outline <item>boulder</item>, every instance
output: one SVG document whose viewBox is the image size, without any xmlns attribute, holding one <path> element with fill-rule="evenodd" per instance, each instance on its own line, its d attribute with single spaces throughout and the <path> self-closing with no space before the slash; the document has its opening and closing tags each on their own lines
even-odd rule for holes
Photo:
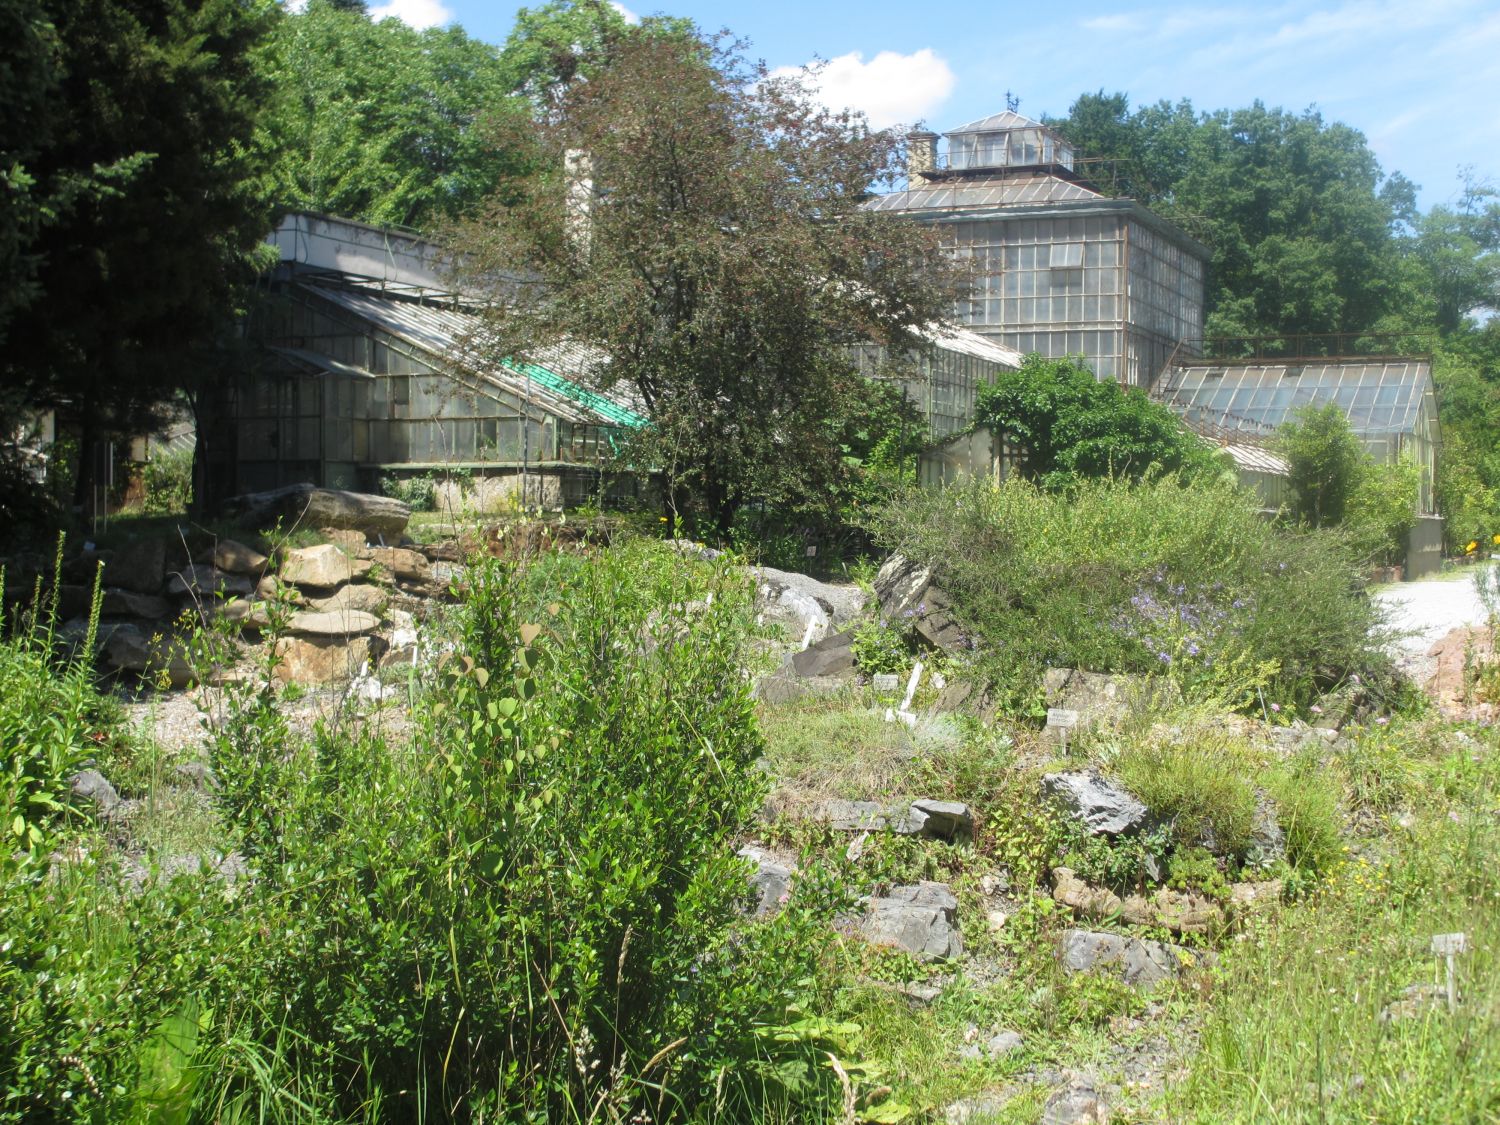
<svg viewBox="0 0 1500 1125">
<path fill-rule="evenodd" d="M 387 497 L 321 488 L 306 483 L 265 492 L 241 495 L 225 502 L 226 511 L 241 515 L 258 527 L 271 527 L 280 520 L 283 527 L 344 528 L 360 531 L 372 539 L 380 537 L 392 541 L 398 540 L 408 524 L 411 512 L 407 505 Z"/>
<path fill-rule="evenodd" d="M 227 573 L 210 566 L 199 564 L 190 564 L 171 573 L 168 578 L 167 593 L 174 595 L 189 594 L 198 598 L 238 596 L 248 596 L 254 592 L 256 583 L 246 576 Z"/>
<path fill-rule="evenodd" d="M 321 613 L 338 613 L 359 612 L 379 616 L 385 608 L 390 598 L 385 590 L 377 586 L 361 583 L 350 583 L 337 589 L 334 594 L 324 597 L 307 597 L 303 603 L 309 610 Z"/>
<path fill-rule="evenodd" d="M 74 774 L 69 781 L 70 793 L 76 798 L 93 804 L 97 812 L 102 815 L 107 815 L 120 805 L 120 798 L 114 787 L 97 769 L 86 769 Z"/>
<path fill-rule="evenodd" d="M 279 681 L 310 685 L 343 682 L 352 679 L 363 669 L 370 656 L 369 638 L 361 636 L 347 639 L 323 637 L 291 636 L 277 639 L 275 652 L 278 662 L 274 673 Z"/>
<path fill-rule="evenodd" d="M 160 591 L 166 574 L 167 562 L 167 543 L 160 539 L 148 539 L 125 544 L 115 549 L 106 566 L 104 580 L 107 585 L 139 593 L 154 594 Z"/>
<path fill-rule="evenodd" d="M 1105 968 L 1119 971 L 1127 984 L 1134 986 L 1146 986 L 1181 975 L 1194 965 L 1208 960 L 1208 954 L 1193 952 L 1178 946 L 1118 934 L 1069 929 L 1063 935 L 1060 952 L 1063 966 L 1068 972 L 1082 972 Z"/>
<path fill-rule="evenodd" d="M 855 801 L 839 799 L 826 799 L 817 806 L 813 819 L 824 822 L 835 831 L 875 831 L 894 828 L 899 832 L 906 822 L 906 810 L 900 807 L 868 801 Z"/>
<path fill-rule="evenodd" d="M 920 799 L 912 803 L 907 823 L 918 834 L 932 838 L 954 841 L 960 840 L 973 841 L 974 819 L 969 806 L 961 802 Z"/>
<path fill-rule="evenodd" d="M 1047 707 L 1078 711 L 1080 728 L 1104 725 L 1116 725 L 1129 716 L 1166 708 L 1181 701 L 1180 691 L 1172 681 L 1127 675 L 1109 675 L 1064 668 L 1049 668 L 1044 672 L 1043 683 Z"/>
<path fill-rule="evenodd" d="M 319 532 L 330 543 L 341 548 L 352 557 L 367 558 L 368 543 L 364 532 L 357 530 L 332 527 L 319 528 Z"/>
<path fill-rule="evenodd" d="M 887 559 L 878 572 L 874 581 L 874 588 L 881 615 L 885 620 L 894 621 L 915 614 L 932 581 L 932 569 L 898 553 Z"/>
<path fill-rule="evenodd" d="M 838 677 L 852 676 L 856 666 L 852 646 L 854 636 L 852 632 L 846 631 L 824 638 L 803 651 L 793 654 L 791 660 L 792 667 L 797 674 L 805 678 Z"/>
<path fill-rule="evenodd" d="M 796 868 L 777 859 L 764 850 L 751 846 L 746 846 L 737 853 L 756 865 L 750 880 L 750 890 L 755 902 L 752 912 L 755 916 L 762 917 L 775 913 L 787 900 Z"/>
<path fill-rule="evenodd" d="M 916 634 L 929 646 L 938 652 L 955 653 L 965 650 L 968 646 L 967 638 L 951 613 L 951 601 L 947 594 L 938 588 L 929 586 L 923 599 L 916 608 L 914 617 Z"/>
<path fill-rule="evenodd" d="M 1043 777 L 1043 791 L 1084 827 L 1089 834 L 1115 836 L 1131 834 L 1139 831 L 1150 823 L 1150 813 L 1146 806 L 1118 784 L 1092 769 L 1049 774 Z"/>
<path fill-rule="evenodd" d="M 199 560 L 227 573 L 258 576 L 265 570 L 268 562 L 267 556 L 251 547 L 232 539 L 223 539 L 216 542 Z"/>
<path fill-rule="evenodd" d="M 767 620 L 779 622 L 798 632 L 798 639 L 810 621 L 826 629 L 837 629 L 848 625 L 858 618 L 864 607 L 866 594 L 858 586 L 823 582 L 803 574 L 766 567 L 751 567 L 750 572 L 757 581 L 757 605 Z"/>
<path fill-rule="evenodd" d="M 1074 1081 L 1065 1088 L 1054 1093 L 1045 1104 L 1041 1120 L 1042 1125 L 1107 1125 L 1111 1120 L 1111 1109 L 1101 1098 L 1091 1083 L 1084 1081 Z"/>
<path fill-rule="evenodd" d="M 106 662 L 116 669 L 154 677 L 164 674 L 173 687 L 184 687 L 195 679 L 195 669 L 189 661 L 183 643 L 170 636 L 147 636 L 134 626 L 122 626 L 112 632 L 103 648 Z"/>
<path fill-rule="evenodd" d="M 1279 879 L 1252 883 L 1247 882 L 1235 883 L 1230 887 L 1229 910 L 1238 919 L 1273 907 L 1280 902 L 1284 885 Z"/>
<path fill-rule="evenodd" d="M 1268 798 L 1263 796 L 1258 800 L 1252 824 L 1251 839 L 1246 858 L 1252 863 L 1262 866 L 1270 866 L 1286 858 L 1286 844 L 1284 832 L 1279 824 L 1275 804 Z"/>
<path fill-rule="evenodd" d="M 1182 892 L 1163 887 L 1156 891 L 1151 900 L 1153 918 L 1158 924 L 1174 933 L 1207 935 L 1223 928 L 1224 912 L 1214 903 L 1203 896 L 1189 892 Z"/>
<path fill-rule="evenodd" d="M 338 638 L 358 636 L 373 632 L 379 627 L 380 621 L 374 614 L 355 610 L 321 612 L 310 610 L 293 612 L 288 623 L 288 631 L 293 634 L 306 637 Z"/>
<path fill-rule="evenodd" d="M 256 584 L 255 597 L 262 601 L 273 601 L 280 599 L 295 604 L 301 604 L 304 600 L 302 592 L 295 587 L 284 582 L 274 575 L 266 575 Z"/>
<path fill-rule="evenodd" d="M 1052 872 L 1054 900 L 1083 918 L 1103 919 L 1119 913 L 1122 906 L 1121 898 L 1109 889 L 1095 887 L 1078 878 L 1072 869 L 1065 867 L 1055 867 Z"/>
<path fill-rule="evenodd" d="M 369 550 L 369 555 L 373 562 L 389 571 L 397 580 L 405 582 L 429 582 L 432 576 L 431 565 L 425 555 L 415 550 L 397 547 L 376 547 Z"/>
<path fill-rule="evenodd" d="M 954 958 L 962 954 L 963 946 L 956 924 L 957 899 L 946 885 L 933 882 L 922 882 L 915 885 L 893 887 L 887 896 L 870 898 L 861 933 L 873 944 L 900 949 L 922 960 L 942 960 Z"/>
<path fill-rule="evenodd" d="M 279 571 L 279 577 L 284 582 L 298 586 L 331 590 L 356 577 L 363 577 L 372 567 L 371 561 L 352 558 L 338 547 L 330 543 L 288 551 Z"/>
<path fill-rule="evenodd" d="M 152 594 L 145 594 L 118 588 L 102 590 L 100 612 L 103 617 L 132 617 L 158 621 L 172 615 L 172 605 L 163 598 Z"/>
</svg>

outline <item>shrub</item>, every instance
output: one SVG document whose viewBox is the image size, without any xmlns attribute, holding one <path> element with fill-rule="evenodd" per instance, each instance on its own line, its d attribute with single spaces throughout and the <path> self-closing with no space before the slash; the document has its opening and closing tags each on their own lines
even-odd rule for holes
<svg viewBox="0 0 1500 1125">
<path fill-rule="evenodd" d="M 1138 480 L 1150 472 L 1177 472 L 1187 475 L 1217 475 L 1224 470 L 1217 453 L 1186 428 L 1170 409 L 1149 399 L 1140 388 L 1126 388 L 1112 380 L 1099 380 L 1083 365 L 1074 359 L 1049 359 L 1031 353 L 1017 371 L 1002 373 L 995 382 L 979 388 L 975 419 L 1026 447 L 1025 474 L 1050 488 L 1065 487 L 1083 478 L 1110 477 Z"/>
<path fill-rule="evenodd" d="M 1336 402 L 1301 407 L 1277 433 L 1277 446 L 1287 462 L 1294 501 L 1293 513 L 1298 520 L 1312 527 L 1331 527 L 1343 522 L 1351 498 L 1358 485 L 1366 459 L 1364 448 L 1350 427 L 1347 417 Z"/>
<path fill-rule="evenodd" d="M 774 1029 L 792 1024 L 792 1006 L 820 953 L 802 910 L 792 909 L 767 924 L 734 924 L 747 876 L 735 844 L 765 797 L 761 748 L 741 667 L 750 615 L 749 587 L 728 568 L 712 572 L 661 547 L 631 546 L 595 556 L 550 555 L 523 572 L 494 560 L 472 570 L 458 644 L 424 708 L 411 749 L 327 728 L 308 746 L 287 738 L 259 704 L 249 707 L 214 749 L 225 805 L 252 851 L 255 873 L 249 927 L 278 935 L 223 969 L 219 1007 L 239 1005 L 239 1034 L 280 1059 L 272 1086 L 350 1113 L 378 1096 L 389 1114 L 414 1119 L 614 1119 L 644 1111 L 659 1120 L 677 1118 L 709 1098 L 801 1097 L 775 1083 Z M 216 1081 L 232 1096 L 273 1097 L 245 1060 L 229 1057 Z"/>
<path fill-rule="evenodd" d="M 1380 464 L 1368 459 L 1362 465 L 1358 480 L 1347 504 L 1345 527 L 1356 555 L 1372 565 L 1389 566 L 1402 563 L 1405 557 L 1407 537 L 1415 523 L 1421 472 L 1411 456 L 1404 456 L 1393 464 Z"/>
<path fill-rule="evenodd" d="M 1019 710 L 1034 696 L 1046 666 L 1170 676 L 1191 699 L 1248 707 L 1262 696 L 1283 706 L 1306 703 L 1350 671 L 1381 664 L 1368 635 L 1378 613 L 1361 591 L 1354 562 L 1337 534 L 1281 529 L 1262 519 L 1238 488 L 1217 478 L 1187 485 L 1169 476 L 1137 485 L 1107 480 L 1084 482 L 1059 495 L 1015 479 L 995 488 L 981 482 L 940 491 L 911 490 L 878 511 L 871 523 L 882 545 L 932 565 L 938 582 L 951 596 L 966 633 L 978 639 L 979 672 L 993 682 L 1011 708 Z"/>
<path fill-rule="evenodd" d="M 166 448 L 154 453 L 143 469 L 144 498 L 143 509 L 148 514 L 171 514 L 186 512 L 193 500 L 193 472 L 194 452 L 191 447 L 175 449 Z"/>
<path fill-rule="evenodd" d="M 412 511 L 429 511 L 435 508 L 435 482 L 429 474 L 407 477 L 385 476 L 381 478 L 381 490 L 383 494 L 408 505 Z"/>
</svg>

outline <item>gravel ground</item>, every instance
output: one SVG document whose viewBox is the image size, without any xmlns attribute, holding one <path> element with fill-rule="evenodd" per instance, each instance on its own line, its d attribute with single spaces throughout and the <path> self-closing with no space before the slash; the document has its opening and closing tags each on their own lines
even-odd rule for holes
<svg viewBox="0 0 1500 1125">
<path fill-rule="evenodd" d="M 1475 592 L 1471 572 L 1456 576 L 1449 576 L 1396 584 L 1375 590 L 1373 597 L 1388 611 L 1390 624 L 1398 633 L 1388 647 L 1400 667 L 1419 684 L 1424 682 L 1432 675 L 1433 663 L 1427 654 L 1432 645 L 1457 627 L 1484 625 L 1485 612 Z"/>
</svg>

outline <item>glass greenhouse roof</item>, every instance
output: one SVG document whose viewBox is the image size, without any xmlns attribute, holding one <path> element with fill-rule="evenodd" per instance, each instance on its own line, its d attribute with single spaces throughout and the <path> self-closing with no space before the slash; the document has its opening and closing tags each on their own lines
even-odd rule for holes
<svg viewBox="0 0 1500 1125">
<path fill-rule="evenodd" d="M 902 211 L 1021 206 L 1093 201 L 1103 198 L 1100 193 L 1085 186 L 1052 176 L 1043 175 L 1020 178 L 999 177 L 990 179 L 940 181 L 872 198 L 865 206 L 871 211 Z"/>
<path fill-rule="evenodd" d="M 1297 408 L 1333 401 L 1344 411 L 1355 434 L 1411 433 L 1417 428 L 1422 400 L 1434 390 L 1428 360 L 1404 360 L 1330 363 L 1226 364 L 1195 363 L 1167 371 L 1153 393 L 1188 421 L 1229 430 L 1268 432 L 1282 425 Z"/>
</svg>

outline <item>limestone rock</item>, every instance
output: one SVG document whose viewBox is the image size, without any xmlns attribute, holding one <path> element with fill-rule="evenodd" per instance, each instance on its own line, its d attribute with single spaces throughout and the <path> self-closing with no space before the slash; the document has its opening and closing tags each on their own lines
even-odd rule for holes
<svg viewBox="0 0 1500 1125">
<path fill-rule="evenodd" d="M 870 801 L 855 801 L 839 799 L 826 799 L 819 804 L 814 815 L 814 819 L 824 822 L 834 831 L 877 831 L 905 824 L 905 810 L 897 807 Z"/>
<path fill-rule="evenodd" d="M 366 536 L 362 531 L 335 527 L 321 528 L 319 533 L 325 537 L 329 543 L 339 547 L 352 557 L 365 558 L 370 557 L 363 553 L 368 550 Z"/>
<path fill-rule="evenodd" d="M 865 594 L 860 588 L 851 584 L 826 583 L 800 573 L 768 567 L 752 567 L 749 572 L 757 579 L 757 607 L 768 621 L 782 624 L 800 638 L 810 622 L 823 631 L 843 628 L 855 620 L 864 608 Z"/>
<path fill-rule="evenodd" d="M 1164 943 L 1109 933 L 1070 929 L 1064 933 L 1061 945 L 1061 961 L 1069 972 L 1081 972 L 1104 968 L 1118 970 L 1127 984 L 1134 986 L 1150 985 L 1182 974 L 1195 964 L 1208 962 L 1208 955 Z"/>
<path fill-rule="evenodd" d="M 874 587 L 882 618 L 894 621 L 915 613 L 932 581 L 932 569 L 898 553 L 887 559 L 878 572 L 874 581 Z"/>
<path fill-rule="evenodd" d="M 1111 1118 L 1110 1109 L 1090 1083 L 1077 1080 L 1065 1088 L 1053 1094 L 1044 1105 L 1042 1125 L 1107 1125 Z"/>
<path fill-rule="evenodd" d="M 70 792 L 75 797 L 93 804 L 98 813 L 108 816 L 120 803 L 120 798 L 114 787 L 97 769 L 87 769 L 74 774 L 69 781 Z"/>
<path fill-rule="evenodd" d="M 756 869 L 751 877 L 750 884 L 755 903 L 752 914 L 762 917 L 775 913 L 785 902 L 790 890 L 795 868 L 779 860 L 764 850 L 751 846 L 746 846 L 737 853 L 755 864 Z"/>
<path fill-rule="evenodd" d="M 107 585 L 144 594 L 154 594 L 160 591 L 166 574 L 167 562 L 167 543 L 160 539 L 150 539 L 128 543 L 115 549 L 106 566 L 104 580 Z"/>
<path fill-rule="evenodd" d="M 931 647 L 939 652 L 956 653 L 968 647 L 965 635 L 951 612 L 951 600 L 945 592 L 930 585 L 914 613 L 915 628 L 919 637 Z"/>
<path fill-rule="evenodd" d="M 1049 668 L 1044 672 L 1043 683 L 1047 707 L 1078 711 L 1080 727 L 1117 724 L 1129 715 L 1164 708 L 1180 701 L 1180 691 L 1171 681 L 1153 680 L 1138 676 L 1101 674 L 1066 668 Z"/>
<path fill-rule="evenodd" d="M 897 948 L 924 960 L 943 960 L 959 956 L 964 948 L 956 924 L 957 901 L 946 884 L 923 882 L 915 885 L 894 887 L 888 896 L 871 898 L 862 926 L 863 935 L 873 944 Z"/>
<path fill-rule="evenodd" d="M 232 539 L 224 539 L 217 541 L 202 561 L 208 563 L 219 570 L 232 574 L 251 575 L 259 576 L 265 569 L 268 561 L 267 556 L 251 547 Z"/>
<path fill-rule="evenodd" d="M 1273 907 L 1280 902 L 1283 886 L 1281 879 L 1253 883 L 1245 882 L 1233 884 L 1230 889 L 1229 909 L 1237 917 L 1243 917 Z"/>
<path fill-rule="evenodd" d="M 397 540 L 406 528 L 411 514 L 408 505 L 387 497 L 322 488 L 307 484 L 299 484 L 271 491 L 242 495 L 226 501 L 225 510 L 241 514 L 256 526 L 269 527 L 281 519 L 283 527 L 343 528 L 359 530 L 369 537 L 383 537 L 387 540 Z"/>
<path fill-rule="evenodd" d="M 364 667 L 370 657 L 370 641 L 363 636 L 344 639 L 321 637 L 290 636 L 280 638 L 276 643 L 275 653 L 278 659 L 275 675 L 281 681 L 302 684 L 338 683 L 354 678 Z"/>
<path fill-rule="evenodd" d="M 395 576 L 397 580 L 405 582 L 428 582 L 432 576 L 431 565 L 425 555 L 415 550 L 397 547 L 376 547 L 369 550 L 371 560 Z"/>
<path fill-rule="evenodd" d="M 337 613 L 360 612 L 379 616 L 385 608 L 389 600 L 387 592 L 379 587 L 361 583 L 351 583 L 338 588 L 332 595 L 324 597 L 307 597 L 304 603 L 309 610 L 321 613 Z"/>
<path fill-rule="evenodd" d="M 322 544 L 289 551 L 278 573 L 282 581 L 298 586 L 325 589 L 332 589 L 356 577 L 363 577 L 373 565 L 369 560 L 352 559 L 341 549 L 331 544 Z"/>
<path fill-rule="evenodd" d="M 1119 913 L 1122 905 L 1119 896 L 1106 888 L 1097 888 L 1078 878 L 1072 869 L 1065 867 L 1055 867 L 1052 872 L 1054 900 L 1082 917 L 1100 919 Z"/>
<path fill-rule="evenodd" d="M 853 676 L 855 660 L 852 650 L 853 633 L 845 631 L 825 638 L 803 651 L 793 654 L 791 660 L 793 668 L 799 676 L 806 678 Z"/>
<path fill-rule="evenodd" d="M 961 802 L 920 799 L 912 803 L 908 822 L 918 834 L 928 837 L 953 841 L 962 840 L 972 840 L 974 831 L 974 819 L 969 806 Z"/>
<path fill-rule="evenodd" d="M 100 612 L 103 617 L 133 617 L 159 621 L 172 615 L 172 605 L 164 599 L 153 594 L 145 594 L 119 588 L 102 590 Z"/>
<path fill-rule="evenodd" d="M 122 626 L 112 632 L 104 647 L 105 661 L 116 669 L 142 675 L 156 676 L 164 673 L 173 687 L 183 687 L 194 680 L 195 670 L 189 661 L 183 643 L 170 636 L 148 637 L 133 626 Z"/>
<path fill-rule="evenodd" d="M 296 612 L 291 615 L 288 625 L 289 632 L 302 636 L 323 637 L 353 637 L 373 632 L 380 626 L 379 618 L 373 614 L 356 610 L 318 612 L 309 610 Z"/>
<path fill-rule="evenodd" d="M 1094 770 L 1048 774 L 1043 779 L 1043 792 L 1056 801 L 1092 835 L 1117 836 L 1136 833 L 1149 824 L 1150 816 L 1148 808 L 1122 787 Z"/>
<path fill-rule="evenodd" d="M 1279 824 L 1275 804 L 1263 795 L 1258 801 L 1252 823 L 1251 840 L 1247 858 L 1253 863 L 1264 866 L 1269 866 L 1286 858 L 1285 834 Z"/>
<path fill-rule="evenodd" d="M 196 564 L 191 564 L 174 571 L 168 576 L 167 593 L 174 595 L 190 594 L 197 598 L 247 596 L 254 592 L 255 583 L 245 576 L 223 572 L 211 566 Z"/>
</svg>

